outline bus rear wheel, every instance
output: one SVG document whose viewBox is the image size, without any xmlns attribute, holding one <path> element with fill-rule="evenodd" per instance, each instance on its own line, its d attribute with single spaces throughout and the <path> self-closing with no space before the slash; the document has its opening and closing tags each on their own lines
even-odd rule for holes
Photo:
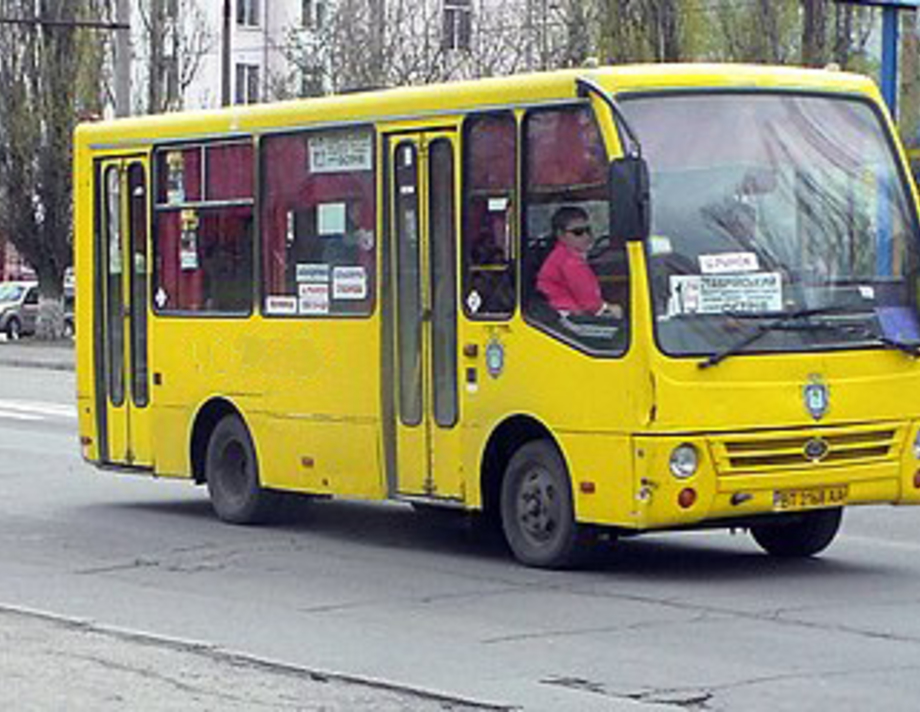
<svg viewBox="0 0 920 712">
<path fill-rule="evenodd" d="M 520 447 L 510 460 L 502 483 L 501 506 L 502 527 L 508 544 L 514 555 L 520 562 L 528 566 L 553 569 L 568 568 L 582 562 L 589 546 L 587 530 L 576 523 L 570 481 L 566 466 L 557 448 L 549 441 L 540 440 L 527 443 Z"/>
<path fill-rule="evenodd" d="M 780 521 L 751 527 L 751 534 L 759 546 L 770 555 L 778 557 L 793 558 L 809 557 L 818 554 L 829 546 L 838 532 L 842 518 L 842 508 L 809 511 L 798 515 L 790 515 L 789 521 Z"/>
<path fill-rule="evenodd" d="M 231 414 L 220 420 L 211 435 L 206 452 L 205 473 L 209 495 L 214 511 L 221 520 L 236 524 L 254 524 L 268 521 L 276 514 L 280 504 L 281 494 L 263 488 L 260 483 L 256 453 L 249 431 L 239 415 Z"/>
</svg>

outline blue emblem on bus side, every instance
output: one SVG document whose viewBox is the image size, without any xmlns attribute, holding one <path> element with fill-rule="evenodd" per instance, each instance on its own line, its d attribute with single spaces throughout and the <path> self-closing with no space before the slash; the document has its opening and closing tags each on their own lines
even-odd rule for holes
<svg viewBox="0 0 920 712">
<path fill-rule="evenodd" d="M 829 390 L 826 384 L 817 380 L 813 380 L 803 388 L 803 395 L 806 408 L 815 421 L 821 419 L 827 412 L 829 408 Z"/>
<path fill-rule="evenodd" d="M 504 349 L 500 342 L 496 339 L 492 339 L 486 347 L 485 356 L 487 371 L 492 378 L 497 378 L 503 371 L 505 358 Z"/>
</svg>

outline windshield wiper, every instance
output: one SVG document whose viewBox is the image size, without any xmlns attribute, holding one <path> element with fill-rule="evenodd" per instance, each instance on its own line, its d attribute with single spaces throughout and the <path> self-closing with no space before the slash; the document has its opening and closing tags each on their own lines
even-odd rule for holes
<svg viewBox="0 0 920 712">
<path fill-rule="evenodd" d="M 897 350 L 910 356 L 915 358 L 920 357 L 920 343 L 911 343 L 898 341 L 882 334 L 878 333 L 872 329 L 867 327 L 864 332 L 864 336 L 881 345 L 887 348 Z"/>
<path fill-rule="evenodd" d="M 719 352 L 713 354 L 697 365 L 701 369 L 705 369 L 716 365 L 728 357 L 739 353 L 771 331 L 786 331 L 845 330 L 847 326 L 827 321 L 810 321 L 810 317 L 840 313 L 852 312 L 852 307 L 837 306 L 815 307 L 786 312 L 753 313 L 749 312 L 725 312 L 723 315 L 738 318 L 771 318 L 771 321 L 757 325 L 755 330 L 743 338 Z M 882 338 L 873 334 L 873 338 Z"/>
</svg>

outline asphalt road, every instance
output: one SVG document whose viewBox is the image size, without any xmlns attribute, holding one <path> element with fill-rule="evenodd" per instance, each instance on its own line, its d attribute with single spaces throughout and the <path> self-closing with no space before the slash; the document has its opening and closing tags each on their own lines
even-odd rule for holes
<svg viewBox="0 0 920 712">
<path fill-rule="evenodd" d="M 141 632 L 185 654 L 203 650 L 283 669 L 332 673 L 450 697 L 530 710 L 915 710 L 920 687 L 920 509 L 877 508 L 848 511 L 840 538 L 821 559 L 786 563 L 765 557 L 746 535 L 711 532 L 660 535 L 623 542 L 587 571 L 559 573 L 529 570 L 516 565 L 500 544 L 469 529 L 462 520 L 421 517 L 405 506 L 323 502 L 298 507 L 290 521 L 270 528 L 239 528 L 217 523 L 202 491 L 188 484 L 97 472 L 79 461 L 72 413 L 73 373 L 0 368 L 0 609 L 28 609 L 87 623 L 92 634 Z M 404 709 L 431 709 L 423 705 L 461 705 L 421 696 L 406 698 Z M 247 685 L 246 680 L 217 676 L 230 686 Z M 285 708 L 287 697 L 262 706 Z"/>
</svg>

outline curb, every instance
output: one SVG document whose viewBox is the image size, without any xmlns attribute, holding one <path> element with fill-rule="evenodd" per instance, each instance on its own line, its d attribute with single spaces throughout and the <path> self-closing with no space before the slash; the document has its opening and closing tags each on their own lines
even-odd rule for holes
<svg viewBox="0 0 920 712">
<path fill-rule="evenodd" d="M 469 699 L 445 693 L 369 677 L 324 671 L 235 651 L 217 645 L 102 624 L 86 618 L 70 617 L 41 610 L 12 605 L 0 604 L 0 615 L 16 616 L 46 621 L 70 630 L 86 631 L 124 642 L 170 649 L 208 658 L 213 661 L 248 666 L 271 674 L 291 676 L 305 676 L 316 682 L 332 681 L 362 687 L 403 694 L 410 697 L 444 704 L 447 710 L 454 706 L 490 712 L 511 712 L 520 708 L 512 706 Z"/>
</svg>

